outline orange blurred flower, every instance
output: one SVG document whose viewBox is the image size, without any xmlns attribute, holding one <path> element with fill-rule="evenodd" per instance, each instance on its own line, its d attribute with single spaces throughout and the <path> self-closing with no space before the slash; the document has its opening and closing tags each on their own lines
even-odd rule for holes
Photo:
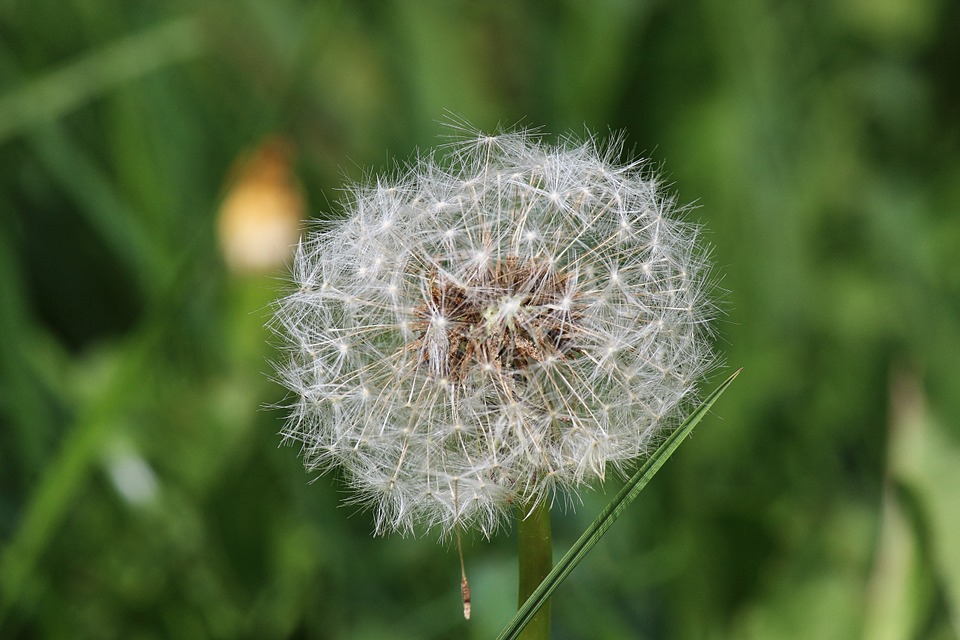
<svg viewBox="0 0 960 640">
<path fill-rule="evenodd" d="M 301 187 L 291 169 L 295 153 L 293 142 L 281 137 L 267 137 L 254 151 L 239 158 L 232 168 L 230 186 L 218 213 L 218 235 L 222 253 L 229 270 L 235 273 L 265 273 L 283 265 L 291 254 L 299 236 L 300 224 L 304 214 L 304 200 Z"/>
</svg>

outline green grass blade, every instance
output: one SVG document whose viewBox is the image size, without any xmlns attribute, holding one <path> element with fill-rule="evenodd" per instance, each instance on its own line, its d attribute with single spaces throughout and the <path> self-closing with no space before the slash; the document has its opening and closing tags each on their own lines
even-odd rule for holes
<svg viewBox="0 0 960 640">
<path fill-rule="evenodd" d="M 173 19 L 138 33 L 123 37 L 92 52 L 79 57 L 68 64 L 0 95 L 0 144 L 26 129 L 58 118 L 125 83 L 167 66 L 197 57 L 202 53 L 204 42 L 197 18 L 186 17 Z"/>
<path fill-rule="evenodd" d="M 701 403 L 679 428 L 675 430 L 661 446 L 644 464 L 580 537 L 519 609 L 516 615 L 498 636 L 498 640 L 511 640 L 517 638 L 528 622 L 558 586 L 594 546 L 648 483 L 710 409 L 714 403 L 740 373 L 740 368 L 728 378 Z"/>
</svg>

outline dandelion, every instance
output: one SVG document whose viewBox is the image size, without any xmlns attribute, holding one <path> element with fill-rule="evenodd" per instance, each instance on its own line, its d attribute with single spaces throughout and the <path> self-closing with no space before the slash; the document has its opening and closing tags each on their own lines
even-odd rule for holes
<svg viewBox="0 0 960 640">
<path fill-rule="evenodd" d="M 548 502 L 627 468 L 676 423 L 675 409 L 693 397 L 697 381 L 712 364 L 706 324 L 712 314 L 706 253 L 696 226 L 682 222 L 673 202 L 642 162 L 618 163 L 621 145 L 566 139 L 553 146 L 527 131 L 477 135 L 415 161 L 401 176 L 351 188 L 344 218 L 301 240 L 294 259 L 295 290 L 280 301 L 274 323 L 290 352 L 279 373 L 294 398 L 283 436 L 301 443 L 306 466 L 312 470 L 342 469 L 359 503 L 372 507 L 377 533 L 439 529 L 442 535 L 471 526 L 490 536 L 519 506 Z"/>
</svg>

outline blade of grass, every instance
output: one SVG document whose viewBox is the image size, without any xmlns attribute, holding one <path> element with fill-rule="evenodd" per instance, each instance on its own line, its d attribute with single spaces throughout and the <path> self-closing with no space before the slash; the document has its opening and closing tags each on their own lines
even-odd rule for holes
<svg viewBox="0 0 960 640">
<path fill-rule="evenodd" d="M 715 402 L 739 374 L 742 369 L 738 369 L 707 397 L 644 464 L 573 545 L 521 607 L 515 616 L 499 635 L 497 640 L 512 640 L 518 638 L 520 633 L 557 587 L 580 562 L 644 488 L 709 410 Z"/>
<path fill-rule="evenodd" d="M 79 212 L 124 266 L 126 271 L 134 276 L 138 285 L 146 291 L 156 287 L 169 265 L 169 258 L 161 253 L 162 249 L 143 222 L 143 215 L 125 198 L 113 177 L 99 167 L 89 151 L 75 141 L 59 123 L 49 123 L 28 137 L 28 144 L 50 174 L 78 206 Z"/>
<path fill-rule="evenodd" d="M 105 443 L 120 427 L 119 415 L 141 385 L 142 372 L 165 346 L 170 333 L 182 317 L 185 283 L 196 281 L 198 268 L 197 254 L 200 242 L 187 248 L 181 263 L 175 265 L 148 307 L 138 331 L 129 337 L 129 342 L 119 349 L 116 364 L 97 395 L 78 409 L 74 423 L 67 428 L 60 450 L 46 466 L 10 540 L 0 551 L 0 636 L 5 621 L 23 597 L 33 594 L 37 584 L 33 577 L 35 567 L 71 508 L 74 496 L 81 490 Z"/>
<path fill-rule="evenodd" d="M 54 408 L 41 386 L 37 384 L 32 350 L 43 330 L 30 317 L 26 280 L 21 271 L 7 225 L 4 220 L 0 225 L 0 301 L 0 335 L 5 336 L 0 342 L 0 379 L 4 380 L 4 397 L 0 405 L 5 412 L 12 431 L 0 439 L 15 445 L 0 454 L 0 464 L 7 464 L 19 469 L 15 474 L 25 478 L 34 476 L 42 466 L 45 453 L 44 440 L 56 431 Z M 0 210 L 13 210 L 13 204 L 0 196 Z"/>
<path fill-rule="evenodd" d="M 0 144 L 24 130 L 45 122 L 54 120 L 122 84 L 169 65 L 197 57 L 202 53 L 204 43 L 197 18 L 185 17 L 170 20 L 136 34 L 124 37 L 80 57 L 60 68 L 0 96 Z"/>
</svg>

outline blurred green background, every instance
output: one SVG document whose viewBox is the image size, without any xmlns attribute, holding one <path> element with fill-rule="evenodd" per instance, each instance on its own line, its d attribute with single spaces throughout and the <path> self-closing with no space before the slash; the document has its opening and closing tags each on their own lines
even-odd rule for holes
<svg viewBox="0 0 960 640">
<path fill-rule="evenodd" d="M 490 638 L 514 612 L 516 562 L 511 533 L 465 541 L 475 620 L 461 620 L 456 549 L 431 539 L 372 538 L 370 514 L 344 506 L 338 477 L 306 475 L 294 447 L 278 447 L 284 391 L 270 379 L 269 303 L 284 287 L 283 270 L 243 263 L 244 239 L 288 231 L 298 216 L 330 216 L 343 185 L 445 140 L 450 112 L 485 129 L 522 123 L 552 133 L 623 130 L 636 154 L 650 156 L 707 229 L 726 294 L 716 343 L 727 364 L 704 389 L 741 365 L 745 371 L 698 430 L 554 597 L 555 638 L 794 638 L 947 639 L 960 635 L 960 8 L 951 0 L 482 2 L 227 0 L 149 2 L 0 0 L 0 638 Z M 618 488 L 615 480 L 572 512 L 555 513 L 556 550 L 563 552 Z"/>
</svg>

